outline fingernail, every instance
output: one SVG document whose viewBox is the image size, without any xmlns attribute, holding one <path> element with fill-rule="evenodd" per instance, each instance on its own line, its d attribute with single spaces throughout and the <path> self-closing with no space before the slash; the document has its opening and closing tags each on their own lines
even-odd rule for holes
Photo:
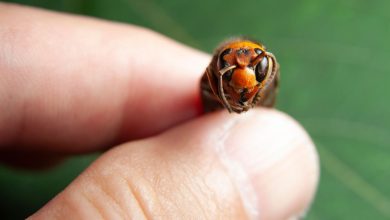
<svg viewBox="0 0 390 220">
<path fill-rule="evenodd" d="M 299 178 L 306 178 L 300 171 L 302 165 L 299 161 L 312 165 L 318 163 L 315 152 L 302 152 L 302 145 L 311 147 L 303 147 L 308 151 L 313 150 L 313 145 L 309 137 L 299 124 L 287 116 L 274 110 L 260 109 L 262 110 L 252 110 L 235 118 L 234 122 L 227 130 L 221 141 L 219 152 L 221 159 L 227 168 L 231 177 L 236 181 L 238 190 L 249 215 L 250 219 L 278 219 L 278 217 L 287 218 L 305 207 L 300 207 L 290 200 L 296 199 L 307 190 L 305 187 L 306 181 Z M 309 180 L 315 182 L 311 188 L 315 188 L 316 182 L 317 168 L 314 168 L 312 180 Z M 302 160 L 298 159 L 295 151 L 305 156 Z M 302 203 L 306 200 L 311 200 L 312 195 L 308 195 Z M 284 206 L 286 210 L 281 210 Z M 305 173 L 310 171 L 302 171 Z"/>
</svg>

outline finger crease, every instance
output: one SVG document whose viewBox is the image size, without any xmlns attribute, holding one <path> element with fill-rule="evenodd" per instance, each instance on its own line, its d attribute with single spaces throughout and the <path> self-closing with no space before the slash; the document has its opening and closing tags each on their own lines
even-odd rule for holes
<svg viewBox="0 0 390 220">
<path fill-rule="evenodd" d="M 94 200 L 87 195 L 87 193 L 83 192 L 81 192 L 81 194 L 88 204 L 89 204 L 95 209 L 95 213 L 101 217 L 101 219 L 106 219 L 104 213 L 102 212 L 100 207 L 96 204 L 95 200 Z"/>
<path fill-rule="evenodd" d="M 142 198 L 142 197 L 138 191 L 136 190 L 135 189 L 134 185 L 130 180 L 126 179 L 125 180 L 128 186 L 128 188 L 135 201 L 139 208 L 139 209 L 142 213 L 141 214 L 145 217 L 143 218 L 150 220 L 148 219 L 153 219 L 152 217 L 147 210 L 145 201 Z"/>
</svg>

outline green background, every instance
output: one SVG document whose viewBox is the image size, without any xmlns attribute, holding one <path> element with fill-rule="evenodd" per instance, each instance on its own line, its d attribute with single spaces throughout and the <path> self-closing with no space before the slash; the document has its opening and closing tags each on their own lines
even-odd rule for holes
<svg viewBox="0 0 390 220">
<path fill-rule="evenodd" d="M 233 1 L 191 1 L 175 0 L 169 1 L 147 0 L 68 0 L 56 1 L 48 0 L 22 1 L 15 2 L 62 11 L 93 16 L 116 21 L 136 24 L 151 28 L 172 38 L 211 53 L 215 46 L 228 37 L 239 35 L 247 35 L 260 40 L 276 55 L 281 65 L 282 80 L 278 108 L 288 113 L 300 121 L 309 132 L 317 145 L 321 161 L 321 179 L 317 196 L 307 219 L 317 220 L 354 219 L 390 219 L 390 104 L 389 100 L 390 64 L 390 1 L 337 0 Z M 39 173 L 15 171 L 0 166 L 0 216 L 12 219 L 25 217 L 35 211 L 62 189 L 86 167 L 96 156 L 90 155 L 71 159 L 54 170 Z"/>
</svg>

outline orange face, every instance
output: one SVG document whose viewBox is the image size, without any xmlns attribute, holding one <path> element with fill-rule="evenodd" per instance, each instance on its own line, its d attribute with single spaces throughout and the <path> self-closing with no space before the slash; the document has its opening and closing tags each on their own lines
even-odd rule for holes
<svg viewBox="0 0 390 220">
<path fill-rule="evenodd" d="M 237 42 L 232 42 L 224 46 L 218 56 L 218 71 L 222 76 L 223 90 L 227 100 L 232 108 L 243 108 L 245 109 L 251 107 L 253 100 L 264 85 L 264 80 L 266 77 L 268 69 L 268 58 L 265 49 L 262 45 L 248 41 L 235 41 Z"/>
</svg>

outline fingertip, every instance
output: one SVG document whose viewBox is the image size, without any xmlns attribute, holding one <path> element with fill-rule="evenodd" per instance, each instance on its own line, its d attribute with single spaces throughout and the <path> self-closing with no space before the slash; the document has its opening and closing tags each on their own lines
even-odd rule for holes
<svg viewBox="0 0 390 220">
<path fill-rule="evenodd" d="M 308 208 L 314 196 L 319 177 L 319 165 L 318 156 L 314 144 L 305 130 L 295 119 L 284 113 L 274 109 L 259 108 L 239 115 L 235 114 L 230 114 L 225 111 L 213 112 L 197 120 L 164 133 L 158 141 L 168 141 L 167 146 L 177 143 L 185 143 L 185 145 L 200 149 L 205 149 L 217 155 L 236 187 L 248 215 L 256 218 L 273 220 L 286 219 L 294 216 L 298 216 Z"/>
<path fill-rule="evenodd" d="M 239 121 L 230 131 L 231 135 L 225 140 L 225 149 L 231 160 L 239 163 L 246 172 L 252 187 L 257 196 L 257 207 L 261 219 L 287 219 L 298 216 L 305 212 L 313 199 L 318 182 L 319 176 L 319 165 L 318 156 L 314 145 L 310 137 L 301 125 L 295 120 L 286 114 L 273 109 L 256 109 Z M 244 202 L 247 196 L 243 195 Z"/>
<path fill-rule="evenodd" d="M 53 12 L 42 9 L 9 4 L 0 5 L 0 10 L 7 12 L 1 13 L 0 22 L 3 30 L 0 34 L 2 40 L 0 58 L 0 98 L 4 112 L 0 117 L 0 140 L 0 148 L 4 149 L 57 152 L 62 153 L 82 153 L 100 150 L 122 142 L 153 135 L 198 115 L 199 80 L 210 59 L 209 55 L 168 38 L 151 30 L 131 25 L 104 21 L 96 19 Z"/>
</svg>

